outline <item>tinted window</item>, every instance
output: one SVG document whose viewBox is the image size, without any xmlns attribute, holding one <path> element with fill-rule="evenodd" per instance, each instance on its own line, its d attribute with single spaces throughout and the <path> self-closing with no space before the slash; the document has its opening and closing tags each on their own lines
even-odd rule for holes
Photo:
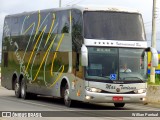
<svg viewBox="0 0 160 120">
<path fill-rule="evenodd" d="M 110 80 L 110 75 L 112 74 L 116 74 L 117 77 L 114 79 L 117 80 L 118 78 L 118 73 L 117 75 L 118 67 L 118 49 L 116 48 L 102 48 L 92 47 L 88 47 L 88 67 L 86 67 L 86 78 L 91 79 L 106 80 Z"/>
<path fill-rule="evenodd" d="M 119 61 L 120 65 L 119 63 L 120 72 L 119 70 L 120 74 L 119 79 L 122 80 L 142 80 L 147 79 L 147 55 L 144 51 L 143 49 L 124 49 L 120 48 L 119 51 Z"/>
<path fill-rule="evenodd" d="M 59 35 L 61 33 L 69 33 L 69 26 L 70 28 L 69 23 L 70 23 L 69 20 L 70 16 L 69 18 L 69 11 L 59 11 L 58 13 L 57 11 L 57 16 L 56 16 L 58 20 L 58 31 Z"/>
<path fill-rule="evenodd" d="M 97 12 L 84 12 L 84 28 L 85 38 L 92 39 L 112 40 L 145 40 L 145 36 L 144 32 L 142 19 L 140 14 L 130 13 L 111 12 L 95 11 Z"/>
<path fill-rule="evenodd" d="M 24 17 L 23 21 L 22 25 L 23 23 L 22 27 L 23 25 L 23 30 L 22 34 L 29 35 L 33 35 L 37 28 L 38 22 L 38 13 L 32 13 L 28 15 L 25 15 L 25 19 Z"/>
<path fill-rule="evenodd" d="M 72 10 L 72 49 L 75 51 L 81 50 L 80 49 L 82 45 L 82 39 L 83 41 L 82 33 L 83 27 L 82 16 L 82 12 L 78 10 Z"/>
<path fill-rule="evenodd" d="M 19 20 L 21 20 L 17 17 L 12 17 L 11 20 L 11 35 L 14 36 L 18 36 L 20 33 L 20 27 Z"/>
<path fill-rule="evenodd" d="M 10 36 L 11 28 L 10 18 L 5 18 L 3 30 L 3 37 Z"/>
</svg>

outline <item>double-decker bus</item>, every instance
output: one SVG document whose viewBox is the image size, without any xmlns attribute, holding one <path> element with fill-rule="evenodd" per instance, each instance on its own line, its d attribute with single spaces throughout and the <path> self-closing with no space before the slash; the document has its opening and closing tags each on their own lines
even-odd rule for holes
<svg viewBox="0 0 160 120">
<path fill-rule="evenodd" d="M 1 82 L 2 86 L 10 90 L 15 90 L 16 97 L 26 99 L 38 95 L 52 96 L 58 98 L 63 98 L 66 106 L 70 106 L 73 105 L 74 101 L 79 101 L 93 103 L 114 103 L 115 107 L 123 107 L 125 103 L 134 102 L 142 102 L 145 100 L 147 85 L 146 83 L 147 79 L 147 51 L 151 50 L 154 59 L 152 60 L 153 66 L 157 66 L 157 51 L 153 48 L 147 48 L 147 44 L 145 34 L 142 17 L 140 13 L 136 11 L 111 7 L 93 6 L 82 6 L 74 5 L 64 8 L 42 10 L 31 12 L 26 12 L 19 14 L 9 15 L 5 17 L 3 32 L 2 49 L 2 80 Z M 121 70 L 124 63 L 130 70 Z"/>
</svg>

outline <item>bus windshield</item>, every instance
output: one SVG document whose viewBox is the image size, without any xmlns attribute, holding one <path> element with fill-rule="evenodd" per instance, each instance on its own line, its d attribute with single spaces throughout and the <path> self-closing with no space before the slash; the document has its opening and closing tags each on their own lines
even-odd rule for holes
<svg viewBox="0 0 160 120">
<path fill-rule="evenodd" d="M 92 47 L 88 47 L 88 55 L 89 53 L 88 60 L 88 67 L 86 67 L 86 75 L 85 73 L 86 79 L 93 80 L 115 80 L 138 81 L 143 81 L 147 80 L 147 55 L 144 51 L 144 49 L 135 49 L 117 48 L 106 48 Z"/>
<path fill-rule="evenodd" d="M 140 14 L 136 13 L 115 12 L 98 11 L 85 11 L 84 14 L 84 37 L 87 39 L 91 39 L 110 40 L 133 40 L 137 41 L 137 40 L 141 41 L 145 40 L 145 35 L 142 18 Z"/>
</svg>

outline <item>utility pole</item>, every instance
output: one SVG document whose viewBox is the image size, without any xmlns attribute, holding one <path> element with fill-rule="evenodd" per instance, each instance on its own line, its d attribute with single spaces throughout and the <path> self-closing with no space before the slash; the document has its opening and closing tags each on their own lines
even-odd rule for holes
<svg viewBox="0 0 160 120">
<path fill-rule="evenodd" d="M 59 0 L 59 7 L 61 7 L 61 0 Z"/>
<path fill-rule="evenodd" d="M 153 5 L 152 18 L 152 39 L 151 46 L 154 48 L 156 48 L 156 0 L 153 0 Z M 151 65 L 151 69 L 150 78 L 150 82 L 155 83 L 155 67 L 152 66 L 152 63 Z"/>
</svg>

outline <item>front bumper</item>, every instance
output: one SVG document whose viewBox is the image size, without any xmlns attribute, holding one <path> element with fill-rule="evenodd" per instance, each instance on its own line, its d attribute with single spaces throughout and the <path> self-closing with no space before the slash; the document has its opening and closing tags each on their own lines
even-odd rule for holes
<svg viewBox="0 0 160 120">
<path fill-rule="evenodd" d="M 146 93 L 138 94 L 114 94 L 102 93 L 98 93 L 86 91 L 85 102 L 98 103 L 139 103 L 144 102 L 146 95 Z M 114 97 L 116 96 L 123 97 L 123 100 L 121 101 L 114 101 L 113 98 Z"/>
</svg>

